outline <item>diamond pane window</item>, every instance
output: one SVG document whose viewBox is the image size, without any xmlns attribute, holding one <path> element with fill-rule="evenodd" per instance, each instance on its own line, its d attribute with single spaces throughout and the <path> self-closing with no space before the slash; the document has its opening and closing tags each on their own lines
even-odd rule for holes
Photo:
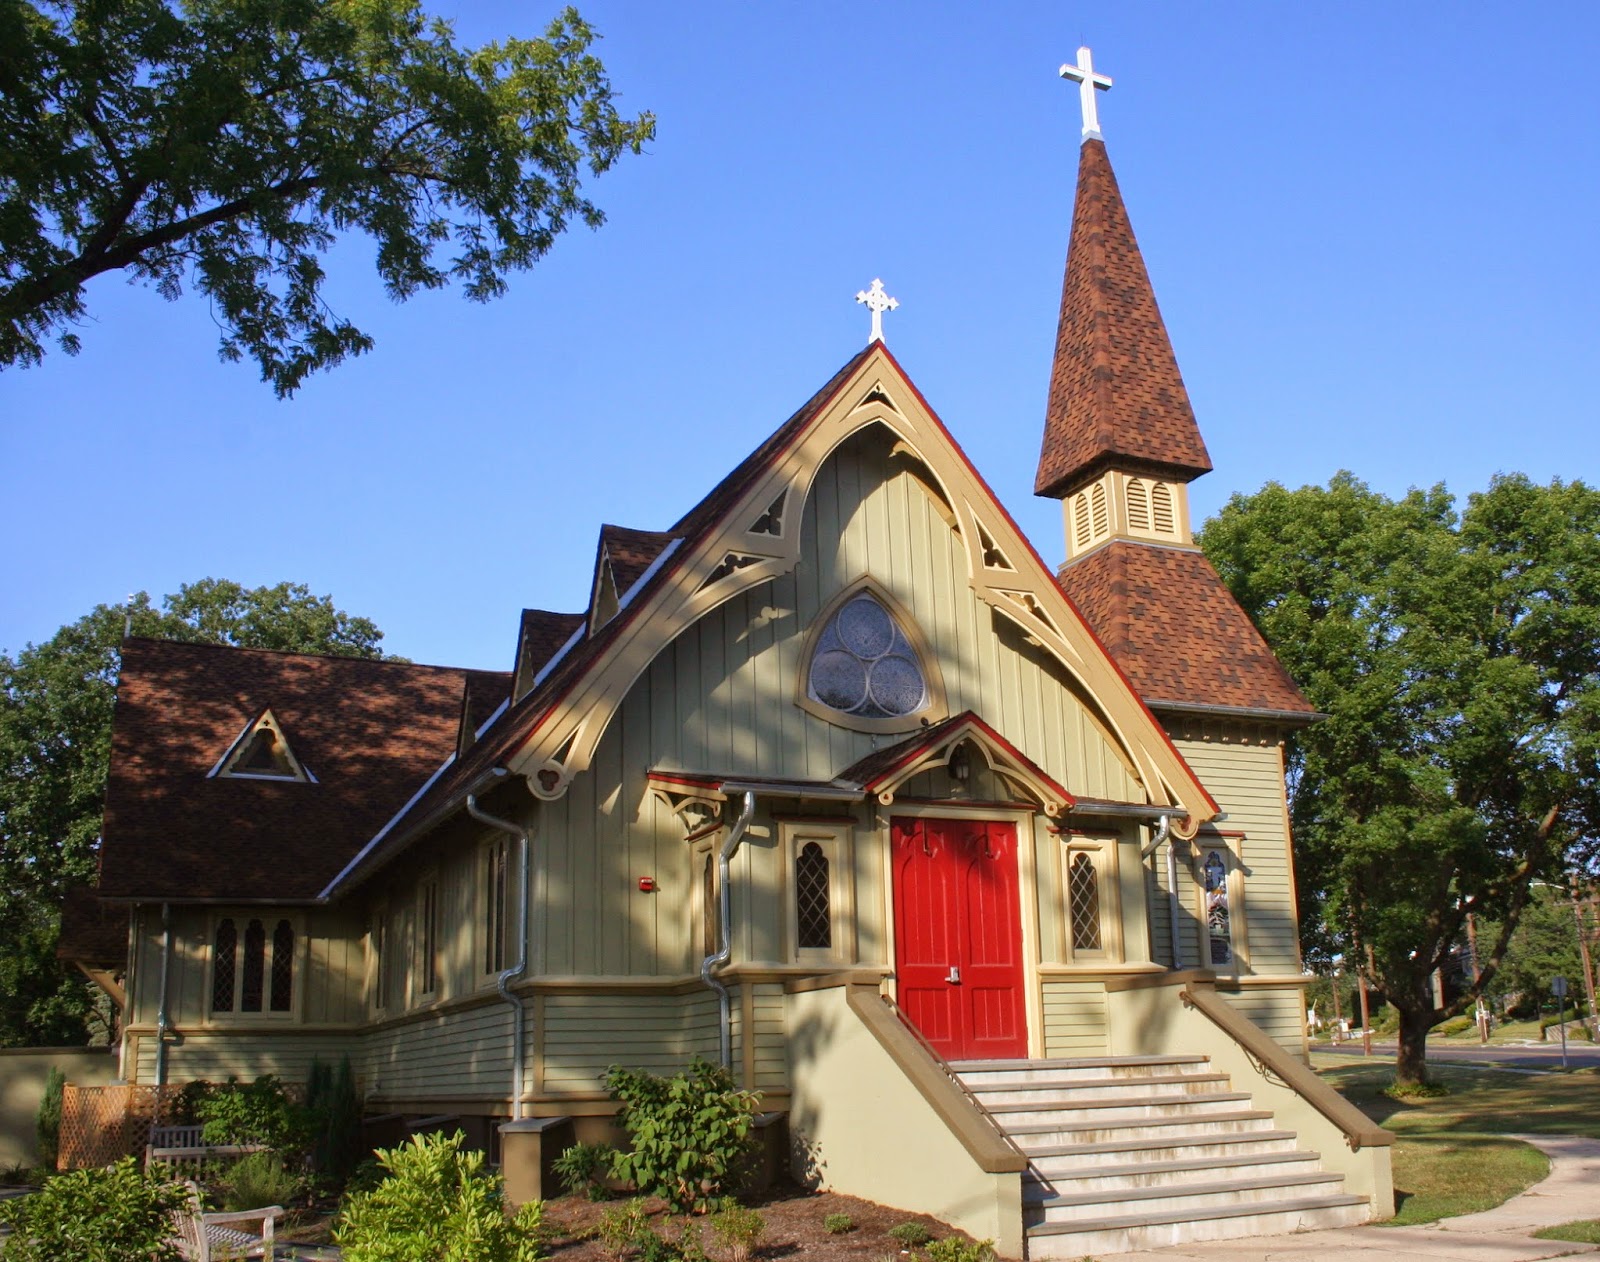
<svg viewBox="0 0 1600 1262">
<path fill-rule="evenodd" d="M 237 961 L 237 930 L 232 917 L 218 922 L 213 949 L 212 1012 L 233 1012 L 234 1004 Z"/>
<path fill-rule="evenodd" d="M 834 710 L 863 718 L 892 719 L 910 716 L 930 704 L 924 671 L 909 640 L 885 607 L 870 594 L 862 592 L 840 607 L 817 641 L 809 669 L 807 691 L 810 698 Z"/>
<path fill-rule="evenodd" d="M 274 1012 L 287 1012 L 291 1010 L 294 945 L 294 933 L 289 921 L 283 918 L 277 924 L 273 932 L 272 960 L 270 976 L 270 1010 Z"/>
<path fill-rule="evenodd" d="M 1231 928 L 1228 895 L 1228 879 L 1226 859 L 1220 850 L 1210 850 L 1203 866 L 1205 882 L 1210 961 L 1214 965 L 1226 965 L 1232 963 Z"/>
<path fill-rule="evenodd" d="M 830 869 L 829 861 L 821 845 L 813 841 L 803 846 L 795 861 L 795 889 L 797 924 L 797 946 L 802 949 L 829 949 L 831 944 Z"/>
<path fill-rule="evenodd" d="M 1087 853 L 1079 852 L 1072 858 L 1069 868 L 1069 905 L 1073 950 L 1096 951 L 1102 949 L 1099 885 L 1098 874 L 1093 858 Z"/>
<path fill-rule="evenodd" d="M 264 983 L 265 931 L 260 919 L 251 919 L 247 925 L 244 942 L 243 984 L 241 990 L 239 1011 L 244 1012 L 258 1012 L 262 1011 Z"/>
</svg>

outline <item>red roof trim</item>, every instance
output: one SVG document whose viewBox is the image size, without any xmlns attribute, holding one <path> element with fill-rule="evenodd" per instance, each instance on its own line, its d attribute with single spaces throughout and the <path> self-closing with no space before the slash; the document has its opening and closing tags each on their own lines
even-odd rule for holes
<svg viewBox="0 0 1600 1262">
<path fill-rule="evenodd" d="M 969 710 L 913 736 L 905 753 L 892 764 L 861 786 L 866 793 L 876 792 L 905 768 L 931 749 L 964 738 L 962 733 L 974 730 L 981 732 L 1021 767 L 1037 778 L 1056 795 L 1064 809 L 1069 809 L 1076 804 L 1076 797 L 973 711 Z"/>
</svg>

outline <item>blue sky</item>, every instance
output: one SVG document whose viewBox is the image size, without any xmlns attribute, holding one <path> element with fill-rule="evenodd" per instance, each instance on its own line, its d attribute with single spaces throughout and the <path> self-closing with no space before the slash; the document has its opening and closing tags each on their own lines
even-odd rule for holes
<svg viewBox="0 0 1600 1262">
<path fill-rule="evenodd" d="M 100 603 L 213 575 L 253 584 L 297 580 L 383 627 L 386 648 L 421 661 L 507 668 L 521 606 L 582 607 L 601 521 L 662 529 L 815 390 L 866 338 L 869 320 L 852 296 L 878 275 L 903 305 L 886 319 L 888 344 L 1048 560 L 1063 555 L 1058 505 L 1031 496 L 1075 176 L 1078 94 L 1055 71 L 1085 41 L 1117 86 L 1100 100 L 1102 126 L 1216 469 L 1192 487 L 1197 520 L 1271 478 L 1296 486 L 1349 468 L 1386 493 L 1442 481 L 1463 496 L 1500 471 L 1595 480 L 1600 322 L 1600 148 L 1592 57 L 1600 42 L 1600 6 L 1494 4 L 703 3 L 591 0 L 583 5 L 625 108 L 656 111 L 659 139 L 592 187 L 611 220 L 597 233 L 576 229 L 502 301 L 476 307 L 447 292 L 393 307 L 373 282 L 367 243 L 350 241 L 331 262 L 330 301 L 377 336 L 378 348 L 278 403 L 249 366 L 220 364 L 209 310 L 104 277 L 93 284 L 82 355 L 0 375 L 1 647 L 17 649 Z M 543 27 L 545 5 L 434 3 L 472 43 Z"/>
</svg>

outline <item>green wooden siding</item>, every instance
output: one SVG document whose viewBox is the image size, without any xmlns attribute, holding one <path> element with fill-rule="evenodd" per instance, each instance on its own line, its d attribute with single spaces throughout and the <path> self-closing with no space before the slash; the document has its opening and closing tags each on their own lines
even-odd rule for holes
<svg viewBox="0 0 1600 1262">
<path fill-rule="evenodd" d="M 1081 981 L 1048 979 L 1043 984 L 1044 1053 L 1046 1057 L 1086 1057 L 1107 1055 L 1109 1047 L 1109 1032 L 1104 984 L 1098 980 Z"/>
</svg>

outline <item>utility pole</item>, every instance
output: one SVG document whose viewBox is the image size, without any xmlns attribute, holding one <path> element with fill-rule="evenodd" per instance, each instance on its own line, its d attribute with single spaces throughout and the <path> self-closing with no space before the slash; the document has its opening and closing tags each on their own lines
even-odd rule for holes
<svg viewBox="0 0 1600 1262">
<path fill-rule="evenodd" d="M 1332 1034 L 1332 1041 L 1337 1045 L 1341 1040 L 1341 1033 L 1343 1021 L 1339 992 L 1339 973 L 1335 970 L 1332 981 L 1332 999 L 1335 1019 Z"/>
<path fill-rule="evenodd" d="M 1357 975 L 1363 1033 L 1363 1056 L 1370 1056 L 1372 1052 L 1369 1005 L 1367 985 L 1364 973 L 1358 970 Z"/>
<path fill-rule="evenodd" d="M 1581 962 L 1584 972 L 1584 979 L 1589 1010 L 1591 1037 L 1600 1040 L 1600 1017 L 1597 1017 L 1594 974 L 1587 927 L 1583 911 L 1583 905 L 1578 896 L 1578 891 L 1574 887 L 1572 904 L 1576 922 Z"/>
<path fill-rule="evenodd" d="M 1480 981 L 1480 971 L 1475 928 L 1475 914 L 1469 911 L 1466 916 L 1466 922 L 1469 950 L 1469 955 L 1474 991 L 1476 992 Z M 1489 1025 L 1487 1008 L 1480 992 L 1475 994 L 1475 1020 L 1480 1036 L 1480 1042 L 1487 1044 L 1489 1037 Z"/>
</svg>

